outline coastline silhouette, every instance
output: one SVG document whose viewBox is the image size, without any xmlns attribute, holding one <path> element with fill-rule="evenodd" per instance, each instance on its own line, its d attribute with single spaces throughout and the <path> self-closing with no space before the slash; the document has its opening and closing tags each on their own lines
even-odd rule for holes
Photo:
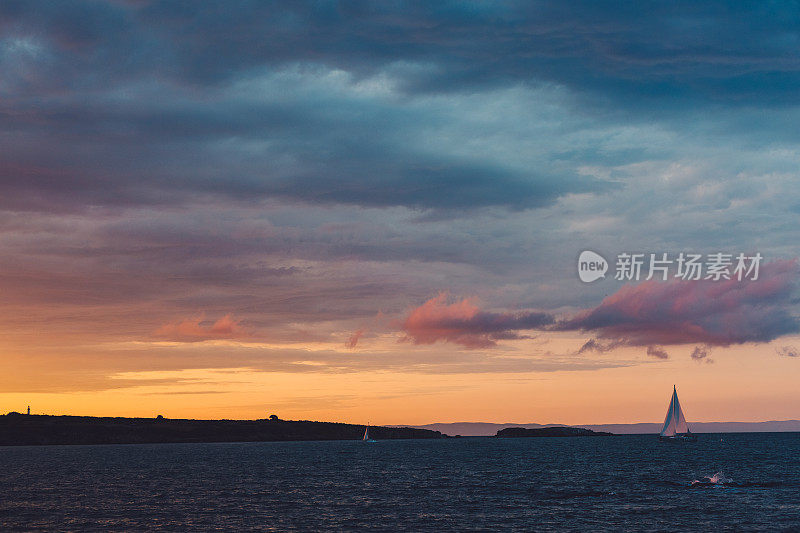
<svg viewBox="0 0 800 533">
<path fill-rule="evenodd" d="M 266 419 L 252 420 L 212 420 L 170 419 L 159 415 L 153 418 L 143 418 L 31 415 L 13 412 L 0 416 L 0 445 L 108 444 L 219 442 L 302 441 L 317 440 L 361 440 L 367 426 L 361 425 L 330 422 L 280 420 L 275 414 Z M 370 437 L 376 440 L 399 439 L 436 439 L 445 437 L 441 432 L 417 428 L 401 427 L 369 426 Z"/>
</svg>

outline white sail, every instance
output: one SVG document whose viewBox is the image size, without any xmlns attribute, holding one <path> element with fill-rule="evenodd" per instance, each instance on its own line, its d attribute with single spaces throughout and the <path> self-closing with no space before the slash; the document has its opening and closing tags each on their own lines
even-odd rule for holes
<svg viewBox="0 0 800 533">
<path fill-rule="evenodd" d="M 364 432 L 363 440 L 366 441 L 370 440 L 369 437 L 369 426 L 367 425 L 365 429 L 365 434 Z"/>
<path fill-rule="evenodd" d="M 670 437 L 675 435 L 674 410 L 674 404 L 675 396 L 673 395 L 672 399 L 671 399 L 665 419 L 664 424 L 660 433 L 661 436 L 668 436 Z"/>
<path fill-rule="evenodd" d="M 671 437 L 682 434 L 687 434 L 690 432 L 683 412 L 678 399 L 676 390 L 674 386 L 673 393 L 660 435 L 667 437 Z"/>
<path fill-rule="evenodd" d="M 676 415 L 675 420 L 675 432 L 678 434 L 684 434 L 689 433 L 689 429 L 685 417 L 678 399 L 676 391 L 674 393 L 675 407 L 675 411 Z"/>
</svg>

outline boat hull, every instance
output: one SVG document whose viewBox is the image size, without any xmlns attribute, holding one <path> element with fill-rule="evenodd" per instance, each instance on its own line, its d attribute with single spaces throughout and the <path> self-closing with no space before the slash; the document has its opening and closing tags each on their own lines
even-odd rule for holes
<svg viewBox="0 0 800 533">
<path fill-rule="evenodd" d="M 686 435 L 664 436 L 658 436 L 660 441 L 669 442 L 697 442 L 697 435 L 688 434 Z"/>
</svg>

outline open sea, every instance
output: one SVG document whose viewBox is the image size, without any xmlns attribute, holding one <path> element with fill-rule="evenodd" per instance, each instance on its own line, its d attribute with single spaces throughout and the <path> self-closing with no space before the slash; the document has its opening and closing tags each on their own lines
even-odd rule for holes
<svg viewBox="0 0 800 533">
<path fill-rule="evenodd" d="M 492 438 L 363 442 L 357 441 L 13 447 L 0 447 L 0 531 L 139 531 L 143 530 L 316 531 L 350 530 L 385 531 L 521 531 L 606 530 L 677 531 L 681 530 L 800 531 L 800 433 L 755 434 L 701 434 L 697 443 L 660 443 L 655 436 L 496 439 Z"/>
</svg>

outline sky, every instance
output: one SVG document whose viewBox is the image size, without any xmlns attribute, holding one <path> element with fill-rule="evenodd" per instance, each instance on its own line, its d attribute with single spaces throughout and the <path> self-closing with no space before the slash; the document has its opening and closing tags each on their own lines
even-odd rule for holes
<svg viewBox="0 0 800 533">
<path fill-rule="evenodd" d="M 5 0 L 0 12 L 0 411 L 91 415 L 253 419 L 276 414 L 283 418 L 397 424 L 467 421 L 589 424 L 661 421 L 675 383 L 689 421 L 800 419 L 797 220 L 800 213 L 800 105 L 800 10 L 795 2 L 290 2 L 80 1 L 66 3 Z M 674 262 L 666 278 L 615 279 L 619 254 L 701 255 L 704 260 L 717 253 L 763 257 L 758 273 L 739 279 L 682 279 Z M 608 262 L 606 277 L 585 283 L 578 276 L 578 257 L 590 249 Z"/>
</svg>

